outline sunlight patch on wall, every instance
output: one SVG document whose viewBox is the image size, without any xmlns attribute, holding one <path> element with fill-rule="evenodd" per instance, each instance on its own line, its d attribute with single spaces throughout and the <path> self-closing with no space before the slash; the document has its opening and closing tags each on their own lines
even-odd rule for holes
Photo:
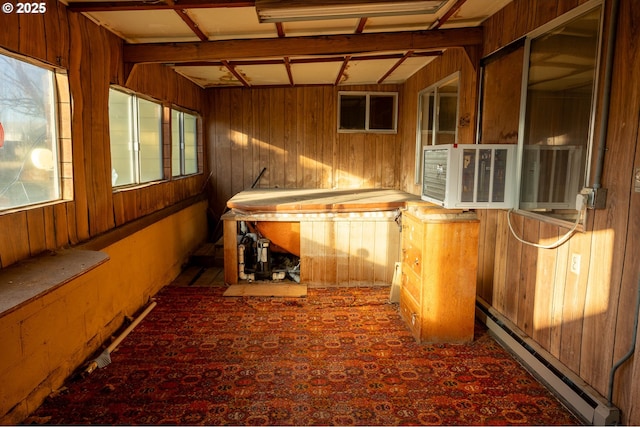
<svg viewBox="0 0 640 427">
<path fill-rule="evenodd" d="M 591 240 L 591 253 L 579 252 L 580 244 L 572 246 L 570 241 L 564 244 L 568 245 L 568 254 L 564 255 L 562 250 L 539 249 L 535 274 L 535 291 L 533 305 L 533 326 L 536 331 L 555 328 L 573 322 L 580 322 L 585 318 L 604 315 L 609 309 L 611 267 L 613 260 L 614 230 L 609 229 L 591 232 L 586 238 Z M 550 238 L 539 241 L 543 245 L 553 243 L 556 239 Z M 596 283 L 590 277 L 605 278 Z M 595 274 L 594 269 L 604 270 Z M 582 237 L 578 235 L 573 239 Z M 596 261 L 591 262 L 590 257 Z"/>
</svg>

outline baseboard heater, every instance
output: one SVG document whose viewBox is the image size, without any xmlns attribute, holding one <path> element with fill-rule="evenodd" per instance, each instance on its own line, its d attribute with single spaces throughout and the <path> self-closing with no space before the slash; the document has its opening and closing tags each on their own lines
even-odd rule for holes
<svg viewBox="0 0 640 427">
<path fill-rule="evenodd" d="M 620 423 L 620 413 L 619 409 L 608 404 L 607 400 L 570 370 L 564 366 L 554 357 L 523 333 L 511 322 L 481 299 L 479 297 L 476 302 L 476 313 L 480 321 L 484 322 L 492 335 L 500 344 L 508 350 L 540 381 L 544 384 L 584 423 L 592 425 L 615 425 Z"/>
</svg>

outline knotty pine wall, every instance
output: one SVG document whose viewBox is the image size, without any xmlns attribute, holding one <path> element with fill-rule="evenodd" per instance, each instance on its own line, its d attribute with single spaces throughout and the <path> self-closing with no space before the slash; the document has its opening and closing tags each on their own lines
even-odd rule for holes
<svg viewBox="0 0 640 427">
<path fill-rule="evenodd" d="M 264 167 L 266 170 L 255 188 L 398 188 L 401 178 L 400 149 L 406 131 L 401 125 L 397 134 L 358 134 L 337 132 L 337 103 L 339 90 L 365 90 L 399 92 L 399 118 L 404 114 L 401 87 L 393 85 L 340 87 L 328 86 L 312 86 L 289 88 L 243 88 L 209 89 L 206 132 L 209 143 L 208 161 L 212 171 L 213 190 L 210 194 L 210 204 L 217 217 L 223 213 L 226 201 L 242 190 L 249 189 Z M 408 133 L 413 137 L 415 130 Z"/>
<path fill-rule="evenodd" d="M 161 65 L 136 66 L 127 77 L 122 59 L 122 40 L 77 13 L 68 13 L 62 4 L 54 0 L 48 0 L 46 14 L 0 14 L 0 48 L 34 58 L 67 70 L 73 105 L 71 123 L 62 129 L 71 139 L 72 151 L 63 153 L 66 161 L 72 161 L 73 185 L 73 199 L 0 215 L 0 229 L 12 231 L 0 234 L 0 268 L 45 251 L 83 242 L 126 223 L 179 202 L 200 193 L 207 173 L 187 178 L 167 181 L 131 190 L 112 191 L 108 123 L 108 92 L 110 84 L 116 84 L 150 96 L 166 103 L 177 105 L 203 113 L 204 91 Z M 165 152 L 165 165 L 168 171 L 170 156 L 168 148 Z M 168 129 L 168 119 L 165 123 L 165 133 Z"/>
<path fill-rule="evenodd" d="M 633 0 L 621 0 L 612 79 L 611 105 L 602 186 L 608 190 L 606 209 L 589 210 L 586 231 L 578 233 L 566 243 L 555 249 L 539 249 L 519 243 L 508 230 L 506 210 L 478 210 L 481 226 L 477 296 L 485 300 L 544 348 L 604 396 L 608 395 L 608 383 L 611 366 L 629 350 L 633 335 L 640 332 L 632 329 L 640 271 L 640 220 L 640 194 L 633 192 L 633 172 L 640 164 L 640 77 L 636 71 L 640 66 L 640 57 L 637 53 L 640 27 L 640 4 Z M 485 102 L 488 106 L 482 130 L 486 142 L 517 142 L 520 92 L 523 53 L 521 48 L 491 64 L 486 83 Z M 584 2 L 580 0 L 548 1 L 515 0 L 484 23 L 483 57 Z M 633 357 L 616 372 L 612 402 L 621 409 L 623 424 L 640 424 L 640 345 Z M 515 230 L 528 241 L 550 243 L 568 230 L 550 223 L 514 214 L 512 218 Z M 572 254 L 582 257 L 578 273 L 571 272 L 570 265 Z M 610 1 L 606 3 L 605 36 L 608 31 Z M 464 72 L 461 79 L 472 78 Z M 601 115 L 601 101 L 596 115 Z M 601 76 L 600 101 L 603 82 Z"/>
</svg>

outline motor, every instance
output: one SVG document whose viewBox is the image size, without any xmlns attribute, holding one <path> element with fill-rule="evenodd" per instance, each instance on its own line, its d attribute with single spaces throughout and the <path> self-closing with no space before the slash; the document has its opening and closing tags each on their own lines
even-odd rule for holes
<svg viewBox="0 0 640 427">
<path fill-rule="evenodd" d="M 257 278 L 267 279 L 271 279 L 272 274 L 270 244 L 270 240 L 265 238 L 259 238 L 256 243 L 256 269 L 255 273 Z"/>
</svg>

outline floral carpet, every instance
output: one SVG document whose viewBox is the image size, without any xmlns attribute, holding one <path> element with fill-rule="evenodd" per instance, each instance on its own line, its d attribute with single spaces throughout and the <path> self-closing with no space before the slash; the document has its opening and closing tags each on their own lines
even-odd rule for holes
<svg viewBox="0 0 640 427">
<path fill-rule="evenodd" d="M 309 289 L 307 298 L 223 297 L 224 288 L 196 288 L 168 286 L 156 296 L 157 306 L 120 345 L 111 356 L 111 364 L 84 377 L 69 382 L 62 391 L 53 395 L 25 422 L 50 424 L 205 425 L 568 425 L 580 423 L 558 401 L 489 336 L 484 326 L 477 322 L 474 341 L 466 345 L 417 345 L 400 318 L 397 304 L 389 304 L 389 288 L 353 288 Z"/>
</svg>

